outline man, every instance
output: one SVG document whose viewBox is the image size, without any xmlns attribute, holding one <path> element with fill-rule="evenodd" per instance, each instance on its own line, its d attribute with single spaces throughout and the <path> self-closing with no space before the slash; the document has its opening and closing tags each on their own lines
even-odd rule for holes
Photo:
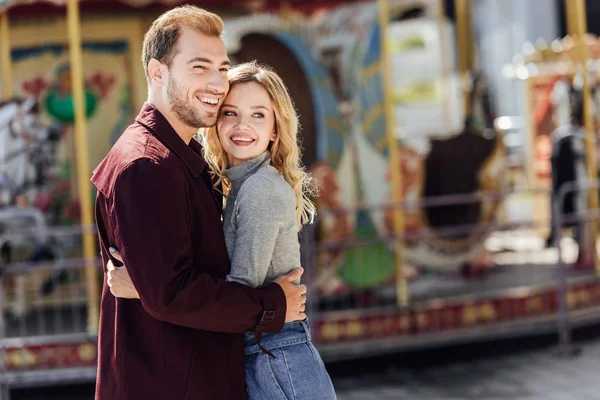
<svg viewBox="0 0 600 400">
<path fill-rule="evenodd" d="M 198 128 L 215 124 L 219 108 L 228 90 L 227 73 L 230 64 L 221 37 L 223 26 L 220 17 L 196 7 L 184 6 L 167 12 L 155 21 L 145 36 L 142 55 L 150 96 L 133 124 L 128 128 L 96 170 L 92 179 L 98 190 L 96 216 L 104 265 L 108 263 L 109 248 L 114 247 L 120 251 L 141 301 L 114 298 L 105 278 L 100 316 L 98 378 L 96 400 L 150 400 L 205 399 L 236 400 L 245 398 L 243 331 L 279 332 L 285 322 L 304 318 L 305 287 L 291 284 L 301 276 L 301 269 L 295 270 L 267 287 L 255 289 L 224 281 L 230 267 L 221 224 L 221 198 L 214 192 L 207 165 L 201 156 L 201 147 L 193 138 Z"/>
<path fill-rule="evenodd" d="M 552 247 L 556 245 L 556 227 L 555 212 L 559 211 L 564 219 L 572 218 L 577 214 L 584 212 L 586 208 L 585 192 L 570 190 L 565 193 L 564 198 L 559 197 L 564 184 L 571 185 L 577 183 L 582 184 L 586 181 L 585 142 L 586 135 L 583 103 L 581 93 L 563 82 L 558 82 L 554 92 L 564 95 L 558 100 L 568 100 L 565 109 L 569 110 L 569 120 L 555 129 L 551 135 L 552 144 L 551 165 L 552 196 L 551 201 L 551 227 L 550 234 L 546 241 L 546 247 Z M 592 264 L 592 254 L 589 249 L 593 247 L 585 230 L 583 221 L 579 220 L 564 225 L 563 227 L 574 227 L 574 240 L 578 245 L 578 256 L 573 268 L 589 268 Z M 562 201 L 559 207 L 557 201 Z"/>
</svg>

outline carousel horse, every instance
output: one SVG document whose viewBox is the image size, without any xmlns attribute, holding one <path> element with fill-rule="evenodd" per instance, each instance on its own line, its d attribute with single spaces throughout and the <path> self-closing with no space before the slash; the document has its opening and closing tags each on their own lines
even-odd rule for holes
<svg viewBox="0 0 600 400">
<path fill-rule="evenodd" d="M 55 165 L 55 145 L 60 138 L 62 131 L 59 127 L 41 124 L 38 105 L 33 99 L 14 99 L 6 102 L 0 102 L 0 189 L 1 193 L 0 204 L 0 236 L 22 230 L 31 231 L 31 236 L 21 238 L 17 236 L 8 241 L 2 240 L 0 244 L 0 266 L 17 262 L 31 262 L 54 261 L 60 258 L 60 250 L 47 233 L 47 222 L 41 211 L 34 206 L 35 195 L 47 182 L 48 173 Z M 11 281 L 15 294 L 15 301 L 11 307 L 12 315 L 22 316 L 26 311 L 25 275 L 16 274 Z M 56 272 L 51 274 L 38 290 L 45 294 L 52 292 L 57 283 L 65 281 L 65 272 Z M 25 256 L 16 258 L 17 253 Z"/>
<path fill-rule="evenodd" d="M 41 124 L 37 103 L 32 99 L 16 99 L 6 102 L 0 102 L 0 189 L 2 193 L 0 203 L 4 205 L 16 204 L 18 197 L 43 185 L 46 171 L 54 164 L 55 144 L 59 139 L 62 132 L 60 128 Z"/>
<path fill-rule="evenodd" d="M 318 210 L 327 210 L 319 216 L 316 241 L 326 240 L 331 243 L 339 244 L 325 252 L 319 252 L 320 273 L 315 278 L 315 287 L 326 288 L 328 292 L 333 292 L 343 286 L 338 277 L 340 262 L 343 258 L 354 232 L 350 220 L 348 211 L 343 207 L 340 197 L 340 182 L 335 170 L 326 162 L 318 161 L 311 166 L 310 173 L 317 183 L 319 195 L 315 199 Z"/>
<path fill-rule="evenodd" d="M 470 93 L 471 113 L 466 119 L 463 131 L 451 138 L 430 140 L 431 148 L 423 163 L 423 170 L 422 198 L 450 195 L 471 194 L 501 190 L 503 186 L 504 166 L 504 149 L 501 136 L 493 130 L 494 115 L 485 78 L 479 74 L 474 74 Z M 485 255 L 484 244 L 486 235 L 467 228 L 469 226 L 482 226 L 493 222 L 499 204 L 498 200 L 481 200 L 466 203 L 449 205 L 424 206 L 422 210 L 421 220 L 428 234 L 424 240 L 430 251 L 438 254 L 440 260 L 445 258 L 458 260 L 464 274 L 470 276 L 485 269 L 478 265 L 478 259 Z M 466 228 L 459 233 L 448 233 L 454 227 Z"/>
</svg>

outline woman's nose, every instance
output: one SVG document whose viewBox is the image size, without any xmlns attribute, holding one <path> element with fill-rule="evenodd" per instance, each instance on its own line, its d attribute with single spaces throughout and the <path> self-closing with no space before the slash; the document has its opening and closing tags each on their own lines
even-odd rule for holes
<svg viewBox="0 0 600 400">
<path fill-rule="evenodd" d="M 241 116 L 240 116 L 237 121 L 236 124 L 236 128 L 239 130 L 248 130 L 250 129 L 250 125 L 245 117 Z"/>
</svg>

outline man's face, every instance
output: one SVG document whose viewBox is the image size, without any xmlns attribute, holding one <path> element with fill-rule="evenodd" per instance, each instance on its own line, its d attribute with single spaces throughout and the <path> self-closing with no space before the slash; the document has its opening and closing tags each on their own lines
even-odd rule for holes
<svg viewBox="0 0 600 400">
<path fill-rule="evenodd" d="M 227 75 L 230 65 L 225 46 L 221 39 L 204 35 L 191 30 L 184 29 L 177 43 L 178 50 L 170 65 L 166 90 L 166 98 L 171 107 L 172 111 L 182 122 L 191 127 L 196 128 L 207 127 L 215 125 L 219 109 L 229 88 Z"/>
</svg>

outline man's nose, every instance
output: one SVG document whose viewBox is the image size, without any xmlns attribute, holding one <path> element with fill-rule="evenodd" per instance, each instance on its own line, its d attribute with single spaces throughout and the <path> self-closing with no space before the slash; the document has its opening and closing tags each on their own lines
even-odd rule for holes
<svg viewBox="0 0 600 400">
<path fill-rule="evenodd" d="M 214 71 L 211 75 L 210 79 L 207 86 L 213 93 L 218 95 L 222 95 L 226 93 L 229 87 L 227 77 L 220 71 Z"/>
</svg>

